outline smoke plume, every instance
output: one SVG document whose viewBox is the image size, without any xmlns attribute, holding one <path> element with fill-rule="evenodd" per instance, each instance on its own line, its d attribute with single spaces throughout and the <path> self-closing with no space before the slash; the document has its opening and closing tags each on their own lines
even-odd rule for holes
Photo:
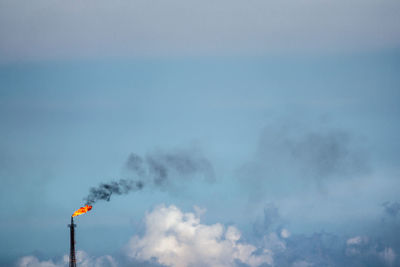
<svg viewBox="0 0 400 267">
<path fill-rule="evenodd" d="M 107 183 L 102 183 L 97 187 L 91 187 L 89 194 L 85 199 L 86 204 L 92 205 L 99 200 L 103 200 L 110 201 L 112 195 L 121 195 L 140 190 L 146 185 L 152 185 L 165 188 L 173 183 L 171 177 L 178 178 L 187 180 L 196 177 L 200 176 L 207 181 L 214 181 L 214 172 L 211 163 L 197 151 L 184 150 L 166 153 L 159 151 L 143 157 L 133 153 L 129 155 L 124 167 L 128 170 L 130 178 L 114 181 Z"/>
<path fill-rule="evenodd" d="M 137 181 L 122 179 L 118 181 L 113 181 L 109 183 L 103 183 L 96 187 L 91 188 L 89 194 L 86 198 L 86 204 L 90 205 L 94 204 L 98 200 L 103 200 L 110 201 L 111 195 L 114 194 L 119 195 L 126 194 L 132 191 L 139 190 L 143 188 L 143 181 Z"/>
</svg>

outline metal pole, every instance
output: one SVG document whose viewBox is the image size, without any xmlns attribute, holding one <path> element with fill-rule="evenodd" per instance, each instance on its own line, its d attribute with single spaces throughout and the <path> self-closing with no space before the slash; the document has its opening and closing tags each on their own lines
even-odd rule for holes
<svg viewBox="0 0 400 267">
<path fill-rule="evenodd" d="M 71 217 L 71 224 L 68 225 L 69 228 L 70 226 L 70 252 L 69 267 L 76 267 L 75 247 L 75 236 L 74 229 L 76 226 L 76 224 L 74 224 L 73 217 Z"/>
</svg>

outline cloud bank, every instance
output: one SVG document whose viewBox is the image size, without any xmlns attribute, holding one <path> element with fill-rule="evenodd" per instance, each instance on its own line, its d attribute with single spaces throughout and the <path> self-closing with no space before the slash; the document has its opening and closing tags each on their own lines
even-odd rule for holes
<svg viewBox="0 0 400 267">
<path fill-rule="evenodd" d="M 168 206 L 161 205 L 146 215 L 145 221 L 146 229 L 145 234 L 141 237 L 135 236 L 131 239 L 127 248 L 128 256 L 134 259 L 146 261 L 155 261 L 160 264 L 173 267 L 202 266 L 226 267 L 231 266 L 236 266 L 240 263 L 253 267 L 265 264 L 273 265 L 273 260 L 271 251 L 264 249 L 258 249 L 253 245 L 241 242 L 241 234 L 237 228 L 230 226 L 226 228 L 219 223 L 211 225 L 201 224 L 199 216 L 194 213 L 184 213 L 175 206 Z"/>
<path fill-rule="evenodd" d="M 398 255 L 400 247 L 396 240 L 392 242 L 382 236 L 352 234 L 348 235 L 341 235 L 337 233 L 319 232 L 308 234 L 293 233 L 281 224 L 278 208 L 270 203 L 264 210 L 264 227 L 262 231 L 256 227 L 253 238 L 248 234 L 243 239 L 240 231 L 235 226 L 225 226 L 220 223 L 208 225 L 200 222 L 200 217 L 205 211 L 196 207 L 194 212 L 183 212 L 175 205 L 167 206 L 163 204 L 155 208 L 146 214 L 144 221 L 145 230 L 143 234 L 133 236 L 118 255 L 93 257 L 82 251 L 77 252 L 78 266 L 89 267 L 144 266 L 153 267 L 157 266 L 178 267 L 219 267 L 268 266 L 291 267 L 322 266 L 377 267 L 385 266 L 390 267 L 400 264 Z M 17 262 L 17 267 L 68 267 L 68 254 L 60 260 L 41 260 L 34 256 L 23 257 Z M 399 227 L 387 225 L 392 235 L 396 235 Z M 385 225 L 376 225 L 376 227 L 385 227 Z"/>
<path fill-rule="evenodd" d="M 86 252 L 82 251 L 77 251 L 76 254 L 77 265 L 81 267 L 114 267 L 118 266 L 116 260 L 112 256 L 108 255 L 103 256 L 99 257 L 93 257 L 89 256 Z M 65 267 L 69 266 L 69 256 L 65 255 L 62 260 L 55 262 L 52 260 L 48 260 L 40 261 L 37 257 L 33 256 L 26 256 L 21 258 L 17 263 L 17 267 Z"/>
</svg>

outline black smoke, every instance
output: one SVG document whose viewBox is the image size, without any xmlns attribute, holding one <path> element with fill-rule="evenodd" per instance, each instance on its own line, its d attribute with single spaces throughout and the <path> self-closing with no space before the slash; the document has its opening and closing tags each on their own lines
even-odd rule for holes
<svg viewBox="0 0 400 267">
<path fill-rule="evenodd" d="M 90 205 L 94 204 L 98 200 L 103 200 L 110 201 L 111 195 L 114 194 L 119 195 L 126 194 L 130 192 L 142 189 L 144 185 L 142 181 L 137 181 L 122 179 L 118 181 L 113 181 L 109 183 L 103 183 L 96 187 L 92 187 L 89 194 L 86 198 L 86 204 Z"/>
<path fill-rule="evenodd" d="M 260 142 L 258 156 L 261 160 L 272 162 L 285 162 L 284 168 L 289 164 L 297 168 L 302 175 L 314 177 L 318 179 L 330 178 L 334 176 L 349 176 L 367 173 L 369 169 L 368 157 L 364 150 L 357 145 L 357 140 L 348 132 L 341 130 L 335 130 L 315 131 L 311 130 L 307 131 L 287 128 L 283 130 L 279 129 L 267 128 L 263 133 Z"/>
<path fill-rule="evenodd" d="M 349 131 L 333 128 L 327 124 L 317 122 L 313 124 L 305 124 L 291 120 L 287 122 L 273 122 L 263 130 L 253 159 L 243 164 L 238 170 L 238 175 L 241 182 L 251 193 L 250 197 L 256 199 L 264 196 L 266 192 L 273 193 L 275 189 L 292 191 L 287 185 L 295 182 L 301 191 L 307 186 L 316 186 L 322 191 L 330 181 L 342 179 L 349 179 L 363 176 L 370 173 L 372 168 L 370 164 L 368 150 L 363 138 Z"/>
<path fill-rule="evenodd" d="M 213 168 L 209 160 L 196 151 L 188 150 L 180 150 L 182 151 L 166 152 L 158 151 L 154 153 L 150 154 L 143 158 L 138 155 L 133 153 L 129 156 L 125 166 L 129 170 L 137 177 L 145 180 L 159 186 L 166 185 L 171 182 L 170 177 L 188 179 L 200 174 L 206 181 L 214 181 L 214 173 Z"/>
<path fill-rule="evenodd" d="M 91 188 L 89 194 L 85 199 L 87 204 L 92 205 L 99 200 L 110 201 L 112 195 L 121 195 L 140 190 L 147 185 L 152 185 L 158 187 L 166 188 L 175 182 L 171 180 L 179 180 L 179 182 L 184 182 L 184 180 L 192 179 L 195 177 L 199 177 L 207 181 L 214 181 L 214 172 L 213 167 L 209 160 L 203 156 L 200 152 L 192 150 L 179 150 L 181 151 L 167 152 L 158 151 L 143 157 L 133 153 L 130 154 L 124 166 L 128 173 L 129 178 L 119 180 L 106 183 L 101 183 L 99 186 Z"/>
</svg>

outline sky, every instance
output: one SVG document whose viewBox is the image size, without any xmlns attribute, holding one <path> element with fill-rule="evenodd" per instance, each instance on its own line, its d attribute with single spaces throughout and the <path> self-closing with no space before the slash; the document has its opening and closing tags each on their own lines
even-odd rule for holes
<svg viewBox="0 0 400 267">
<path fill-rule="evenodd" d="M 400 111 L 400 2 L 396 0 L 305 1 L 239 1 L 115 0 L 52 1 L 0 0 L 0 194 L 0 266 L 31 267 L 68 267 L 70 215 L 89 201 L 94 207 L 88 213 L 75 218 L 78 266 L 94 267 L 119 266 L 175 267 L 312 266 L 400 266 L 400 168 L 399 115 Z"/>
</svg>

